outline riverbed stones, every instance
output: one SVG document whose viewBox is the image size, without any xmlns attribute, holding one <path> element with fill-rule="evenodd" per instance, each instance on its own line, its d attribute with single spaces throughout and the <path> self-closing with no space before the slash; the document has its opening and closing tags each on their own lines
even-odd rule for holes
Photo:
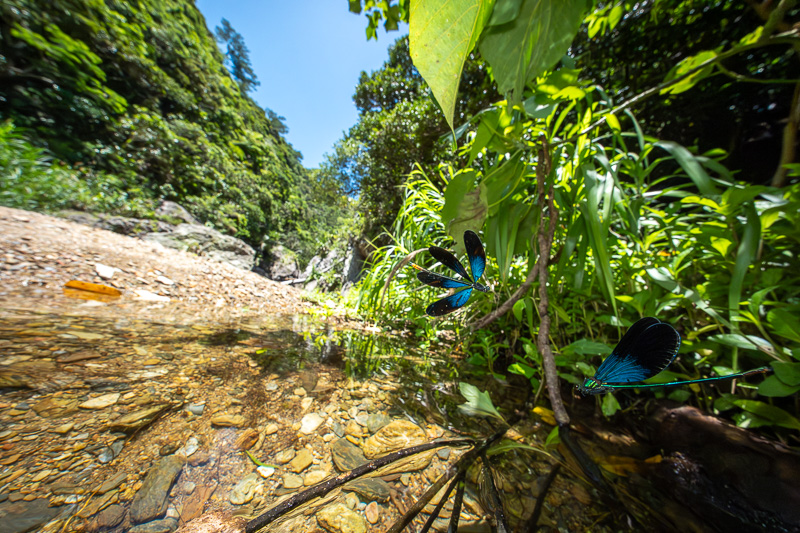
<svg viewBox="0 0 800 533">
<path fill-rule="evenodd" d="M 56 418 L 66 416 L 75 412 L 77 409 L 79 402 L 77 399 L 67 398 L 49 397 L 35 404 L 31 408 L 40 416 L 46 418 Z"/>
<path fill-rule="evenodd" d="M 238 436 L 235 442 L 234 447 L 238 450 L 248 450 L 254 446 L 259 438 L 259 432 L 252 428 L 247 428 Z"/>
<path fill-rule="evenodd" d="M 288 463 L 295 457 L 296 453 L 294 449 L 290 448 L 285 449 L 280 451 L 275 455 L 273 460 L 275 464 L 282 465 Z"/>
<path fill-rule="evenodd" d="M 298 488 L 303 486 L 304 482 L 303 478 L 297 474 L 287 473 L 282 476 L 282 482 L 284 487 L 288 489 L 293 489 Z"/>
<path fill-rule="evenodd" d="M 222 427 L 239 427 L 245 425 L 245 418 L 241 415 L 220 414 L 212 417 L 210 421 L 213 426 Z"/>
<path fill-rule="evenodd" d="M 370 433 L 374 433 L 391 422 L 391 419 L 387 415 L 380 413 L 374 413 L 369 415 L 366 419 L 366 426 Z"/>
<path fill-rule="evenodd" d="M 332 533 L 366 533 L 366 523 L 363 517 L 350 509 L 342 503 L 336 503 L 326 507 L 317 513 L 316 518 L 321 527 Z"/>
<path fill-rule="evenodd" d="M 365 509 L 364 512 L 366 518 L 369 523 L 373 524 L 377 523 L 380 517 L 380 508 L 377 503 L 374 501 L 368 504 Z"/>
<path fill-rule="evenodd" d="M 300 473 L 313 463 L 313 457 L 311 453 L 306 447 L 298 451 L 294 458 L 290 461 L 289 466 L 292 471 L 296 473 Z"/>
<path fill-rule="evenodd" d="M 424 443 L 426 440 L 425 432 L 418 426 L 409 421 L 403 420 L 396 420 L 381 428 L 377 433 L 365 440 L 362 448 L 366 457 L 373 459 L 406 448 Z"/>
<path fill-rule="evenodd" d="M 356 446 L 345 439 L 337 439 L 331 445 L 331 454 L 335 465 L 340 471 L 345 472 L 352 470 L 361 465 L 368 462 L 361 449 Z"/>
<path fill-rule="evenodd" d="M 300 432 L 304 434 L 309 434 L 315 431 L 324 421 L 322 417 L 316 413 L 309 413 L 304 416 L 301 421 L 301 425 Z"/>
<path fill-rule="evenodd" d="M 344 490 L 358 493 L 365 501 L 369 501 L 373 500 L 381 502 L 385 502 L 389 500 L 390 496 L 390 487 L 388 483 L 380 479 L 372 478 L 359 478 L 350 482 L 344 486 Z"/>
<path fill-rule="evenodd" d="M 120 472 L 112 476 L 102 483 L 97 492 L 100 494 L 105 494 L 105 493 L 117 488 L 127 479 L 127 474 L 123 472 Z"/>
<path fill-rule="evenodd" d="M 250 473 L 241 480 L 232 490 L 229 499 L 232 504 L 237 505 L 242 505 L 251 501 L 253 498 L 260 483 L 260 476 L 256 473 Z"/>
<path fill-rule="evenodd" d="M 130 518 L 132 522 L 137 524 L 149 521 L 163 516 L 167 510 L 168 496 L 171 487 L 183 468 L 183 460 L 177 456 L 169 456 L 163 458 L 154 465 L 147 474 L 141 488 L 137 492 L 130 507 Z"/>
<path fill-rule="evenodd" d="M 0 517 L 2 517 L 2 531 L 5 533 L 21 533 L 35 530 L 55 517 L 58 513 L 60 509 L 49 507 L 49 500 L 42 498 L 38 498 L 31 501 L 6 502 L 0 503 Z"/>
<path fill-rule="evenodd" d="M 131 433 L 148 425 L 152 422 L 164 411 L 170 406 L 167 404 L 162 404 L 135 411 L 119 418 L 110 423 L 108 427 L 110 431 L 118 431 L 126 433 Z"/>
<path fill-rule="evenodd" d="M 304 477 L 304 486 L 312 486 L 322 481 L 326 478 L 328 474 L 323 470 L 310 470 Z"/>
<path fill-rule="evenodd" d="M 163 519 L 155 520 L 135 526 L 128 530 L 128 533 L 170 533 L 178 528 L 178 520 L 172 517 L 168 517 Z"/>
</svg>

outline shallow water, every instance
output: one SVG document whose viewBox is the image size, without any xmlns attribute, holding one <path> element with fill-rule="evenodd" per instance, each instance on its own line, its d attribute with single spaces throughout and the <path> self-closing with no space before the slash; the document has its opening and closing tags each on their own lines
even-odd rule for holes
<svg viewBox="0 0 800 533">
<path fill-rule="evenodd" d="M 43 531 L 121 531 L 170 530 L 204 512 L 222 510 L 253 517 L 276 499 L 337 471 L 331 461 L 331 444 L 344 437 L 360 445 L 389 420 L 411 420 L 429 439 L 466 432 L 489 433 L 488 423 L 461 415 L 456 406 L 463 401 L 455 386 L 465 366 L 461 356 L 414 349 L 408 339 L 376 332 L 340 331 L 307 316 L 250 317 L 231 323 L 219 320 L 219 314 L 180 305 L 120 301 L 104 303 L 63 298 L 49 300 L 21 298 L 0 307 L 0 379 L 0 513 L 11 531 L 24 531 L 32 525 Z M 361 518 L 371 503 L 369 530 L 381 531 L 462 452 L 447 450 L 433 455 L 425 468 L 407 474 L 383 476 L 392 495 L 388 502 L 340 494 Z M 247 449 L 263 463 L 280 463 L 278 455 L 310 451 L 311 465 L 282 464 L 268 477 L 247 478 L 257 467 L 241 450 Z M 485 517 L 476 494 L 468 497 L 463 520 L 480 529 Z M 550 465 L 544 461 L 526 469 L 526 486 Z M 237 484 L 246 494 L 232 503 L 232 495 Z M 320 423 L 308 431 L 309 414 Z M 240 486 L 249 478 L 252 486 Z"/>
</svg>

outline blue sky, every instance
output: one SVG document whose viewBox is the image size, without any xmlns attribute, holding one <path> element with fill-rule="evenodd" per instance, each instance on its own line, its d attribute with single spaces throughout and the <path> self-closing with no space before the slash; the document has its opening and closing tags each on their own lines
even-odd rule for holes
<svg viewBox="0 0 800 533">
<path fill-rule="evenodd" d="M 366 16 L 349 13 L 347 0 L 312 0 L 290 1 L 266 0 L 196 0 L 196 4 L 204 16 L 211 32 L 225 17 L 235 30 L 242 35 L 249 50 L 251 63 L 261 85 L 251 95 L 261 107 L 269 108 L 284 118 L 289 131 L 285 138 L 303 155 L 303 165 L 315 169 L 332 146 L 357 119 L 357 112 L 352 97 L 361 71 L 370 72 L 379 68 L 388 57 L 387 47 L 407 31 L 407 26 L 399 32 L 386 33 L 381 27 L 377 40 L 366 41 Z"/>
</svg>

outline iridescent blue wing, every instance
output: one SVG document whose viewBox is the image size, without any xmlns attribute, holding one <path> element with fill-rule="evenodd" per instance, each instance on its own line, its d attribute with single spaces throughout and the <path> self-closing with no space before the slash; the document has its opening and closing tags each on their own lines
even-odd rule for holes
<svg viewBox="0 0 800 533">
<path fill-rule="evenodd" d="M 428 285 L 433 287 L 449 289 L 452 288 L 470 287 L 469 283 L 464 282 L 445 276 L 426 271 L 419 271 L 417 275 L 418 280 Z"/>
<path fill-rule="evenodd" d="M 472 278 L 468 275 L 466 270 L 454 255 L 448 251 L 442 248 L 434 246 L 429 247 L 429 251 L 434 258 L 467 280 L 472 284 Z"/>
<path fill-rule="evenodd" d="M 651 316 L 640 320 L 629 329 L 609 356 L 599 367 L 594 378 L 597 382 L 608 383 L 626 383 L 642 381 L 656 375 L 666 368 L 676 357 L 681 341 L 680 335 L 670 324 L 662 323 Z"/>
<path fill-rule="evenodd" d="M 474 280 L 476 282 L 480 279 L 484 272 L 486 263 L 486 255 L 480 239 L 477 234 L 467 229 L 464 234 L 464 242 Z"/>
<path fill-rule="evenodd" d="M 435 302 L 431 304 L 427 307 L 426 312 L 429 316 L 441 316 L 449 313 L 465 305 L 471 294 L 472 290 L 470 287 Z"/>
</svg>

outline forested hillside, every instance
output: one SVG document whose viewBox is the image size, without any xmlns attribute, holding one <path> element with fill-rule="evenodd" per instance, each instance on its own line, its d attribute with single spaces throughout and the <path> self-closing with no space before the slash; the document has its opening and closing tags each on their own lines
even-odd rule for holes
<svg viewBox="0 0 800 533">
<path fill-rule="evenodd" d="M 286 128 L 275 114 L 258 106 L 224 68 L 224 58 L 192 0 L 176 0 L 131 2 L 90 0 L 13 0 L 2 3 L 0 14 L 0 119 L 7 121 L 2 144 L 22 146 L 35 155 L 50 154 L 67 165 L 62 178 L 14 183 L 9 177 L 2 187 L 26 208 L 42 209 L 71 207 L 147 216 L 161 198 L 176 201 L 188 208 L 195 217 L 258 248 L 264 241 L 280 242 L 295 250 L 313 250 L 316 241 L 310 225 L 309 195 L 316 189 L 301 164 L 301 155 L 280 135 Z M 41 153 L 27 143 L 47 150 Z"/>
</svg>

